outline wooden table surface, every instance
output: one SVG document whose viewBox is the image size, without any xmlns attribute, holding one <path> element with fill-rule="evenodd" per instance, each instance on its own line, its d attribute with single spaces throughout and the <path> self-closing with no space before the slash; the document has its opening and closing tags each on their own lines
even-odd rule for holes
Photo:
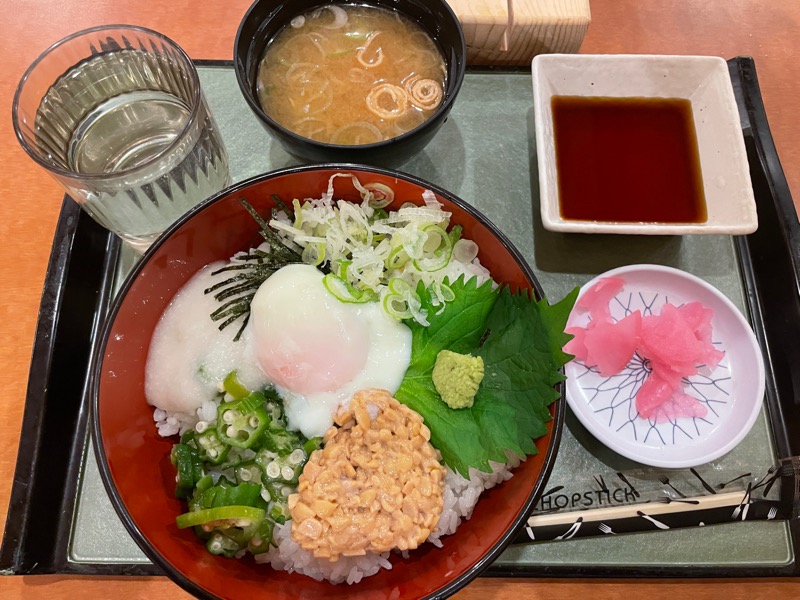
<svg viewBox="0 0 800 600">
<path fill-rule="evenodd" d="M 5 199 L 0 220 L 0 292 L 3 297 L 0 313 L 1 344 L 0 349 L 0 441 L 0 524 L 5 522 L 15 464 L 31 352 L 41 292 L 62 195 L 60 188 L 23 152 L 14 137 L 10 116 L 14 89 L 25 68 L 50 44 L 79 29 L 101 24 L 132 23 L 155 29 L 177 41 L 195 59 L 230 59 L 235 31 L 250 0 L 172 0 L 164 3 L 135 0 L 0 0 L 0 47 L 2 51 L 0 97 L 0 195 Z M 800 1 L 789 0 L 592 0 L 592 23 L 582 48 L 583 53 L 641 53 L 717 55 L 726 58 L 741 55 L 754 56 L 772 133 L 796 203 L 800 198 Z M 457 596 L 462 599 L 509 598 L 545 599 L 604 598 L 800 598 L 800 580 L 631 581 L 527 580 L 478 579 Z M 95 578 L 54 576 L 0 577 L 0 598 L 96 598 L 155 599 L 187 597 L 185 593 L 165 578 Z"/>
</svg>

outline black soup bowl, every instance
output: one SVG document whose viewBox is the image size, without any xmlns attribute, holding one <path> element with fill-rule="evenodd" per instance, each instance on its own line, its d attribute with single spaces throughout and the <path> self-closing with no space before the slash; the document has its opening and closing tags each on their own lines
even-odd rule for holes
<svg viewBox="0 0 800 600">
<path fill-rule="evenodd" d="M 360 145 L 344 145 L 320 142 L 300 135 L 282 126 L 266 114 L 259 101 L 257 91 L 257 80 L 259 65 L 270 42 L 296 17 L 318 7 L 327 6 L 320 0 L 256 0 L 244 16 L 237 33 L 234 48 L 234 63 L 237 80 L 246 102 L 264 127 L 288 153 L 306 162 L 326 162 L 333 161 L 394 166 L 400 165 L 421 151 L 431 140 L 445 122 L 463 82 L 466 64 L 466 46 L 462 29 L 457 18 L 445 0 L 340 0 L 335 4 L 346 5 L 375 6 L 395 11 L 409 18 L 424 30 L 439 48 L 444 59 L 446 72 L 442 101 L 433 115 L 420 125 L 404 134 L 380 142 Z"/>
</svg>

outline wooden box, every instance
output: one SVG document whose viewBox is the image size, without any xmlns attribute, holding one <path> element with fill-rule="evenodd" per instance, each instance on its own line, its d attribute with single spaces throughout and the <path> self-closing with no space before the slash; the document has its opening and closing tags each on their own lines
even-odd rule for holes
<svg viewBox="0 0 800 600">
<path fill-rule="evenodd" d="M 591 19 L 589 0 L 447 0 L 461 22 L 467 43 L 469 65 L 528 66 L 535 55 L 543 53 L 578 53 Z"/>
</svg>

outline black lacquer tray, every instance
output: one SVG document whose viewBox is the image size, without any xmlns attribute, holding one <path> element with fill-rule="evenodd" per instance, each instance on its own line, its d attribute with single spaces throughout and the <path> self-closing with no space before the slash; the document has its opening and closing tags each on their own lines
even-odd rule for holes
<svg viewBox="0 0 800 600">
<path fill-rule="evenodd" d="M 86 465 L 89 407 L 87 376 L 91 352 L 120 275 L 121 250 L 117 239 L 95 224 L 72 200 L 64 198 L 46 277 L 32 359 L 17 464 L 0 556 L 0 572 L 7 575 L 58 573 L 102 575 L 160 575 L 159 569 L 145 560 L 76 560 L 71 556 L 82 477 Z M 771 458 L 776 465 L 800 453 L 800 365 L 800 224 L 769 130 L 752 59 L 741 57 L 729 60 L 729 70 L 737 98 L 759 216 L 758 232 L 730 240 L 740 274 L 743 303 L 763 350 L 767 366 L 766 417 Z M 787 544 L 786 561 L 724 560 L 725 549 L 705 562 L 648 564 L 566 559 L 558 563 L 541 563 L 526 557 L 524 552 L 502 557 L 486 574 L 508 576 L 657 577 L 748 577 L 799 576 L 800 524 L 797 497 L 786 487 L 787 514 L 794 515 L 776 537 Z M 498 70 L 488 73 L 470 72 L 452 117 L 456 121 L 475 107 L 482 94 L 497 94 L 496 89 L 480 91 L 487 78 L 517 77 L 514 89 L 524 86 L 525 73 Z M 754 531 L 750 522 L 709 528 L 721 541 L 732 535 L 739 543 Z M 444 167 L 432 153 L 415 163 L 420 175 L 432 180 Z M 230 90 L 210 78 L 206 95 L 223 103 Z M 634 545 L 669 533 L 621 535 Z M 231 70 L 229 63 L 197 61 L 201 69 Z M 279 167 L 286 158 L 273 150 L 268 157 L 273 168 Z M 449 169 L 458 171 L 458 156 L 440 159 Z M 469 141 L 462 143 L 468 159 L 474 149 Z M 472 158 L 473 167 L 487 166 L 483 158 Z M 229 131 L 243 131 L 248 127 L 234 122 Z M 530 99 L 520 99 L 516 107 L 527 107 Z M 563 548 L 573 540 L 550 543 Z M 437 181 L 457 193 L 453 186 Z"/>
</svg>

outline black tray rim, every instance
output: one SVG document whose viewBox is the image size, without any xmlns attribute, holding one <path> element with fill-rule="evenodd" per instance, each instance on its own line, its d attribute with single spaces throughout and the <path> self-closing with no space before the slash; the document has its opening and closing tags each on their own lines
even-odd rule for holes
<svg viewBox="0 0 800 600">
<path fill-rule="evenodd" d="M 64 493 L 60 502 L 60 511 L 49 512 L 68 515 L 68 519 L 56 519 L 56 539 L 38 540 L 32 534 L 30 523 L 44 514 L 35 499 L 36 480 L 48 466 L 41 452 L 46 433 L 41 418 L 44 413 L 48 386 L 52 380 L 58 330 L 64 300 L 63 291 L 72 274 L 70 267 L 76 253 L 87 244 L 95 250 L 90 262 L 80 267 L 90 270 L 97 283 L 96 303 L 90 309 L 90 341 L 82 358 L 88 363 L 110 304 L 119 249 L 119 240 L 92 222 L 69 197 L 65 196 L 48 266 L 33 351 L 20 444 L 6 525 L 0 550 L 0 574 L 62 574 L 126 576 L 162 575 L 163 571 L 154 564 L 118 562 L 89 563 L 70 561 L 68 555 L 81 463 L 86 447 L 89 397 L 86 379 L 78 393 L 79 399 L 75 421 L 67 430 L 70 453 L 62 476 Z M 781 241 L 795 268 L 793 281 L 798 282 L 796 266 L 800 255 L 800 226 L 768 125 L 752 57 L 736 57 L 728 61 L 732 79 L 739 87 L 744 134 L 753 136 L 759 165 L 769 181 L 778 216 L 784 229 Z M 722 565 L 601 567 L 565 565 L 551 566 L 524 566 L 492 565 L 481 575 L 491 577 L 572 577 L 597 578 L 631 577 L 642 578 L 791 577 L 800 575 L 800 522 L 795 520 L 789 525 L 794 560 L 786 565 L 726 566 Z M 735 240 L 751 313 L 760 341 L 765 339 L 755 271 L 748 255 L 747 235 Z M 784 414 L 777 398 L 770 400 L 770 420 L 780 459 L 791 456 L 792 446 L 784 423 L 775 421 Z M 486 68 L 469 68 L 468 72 L 530 73 L 530 69 Z M 226 60 L 194 60 L 196 66 L 230 68 L 234 63 Z"/>
</svg>

